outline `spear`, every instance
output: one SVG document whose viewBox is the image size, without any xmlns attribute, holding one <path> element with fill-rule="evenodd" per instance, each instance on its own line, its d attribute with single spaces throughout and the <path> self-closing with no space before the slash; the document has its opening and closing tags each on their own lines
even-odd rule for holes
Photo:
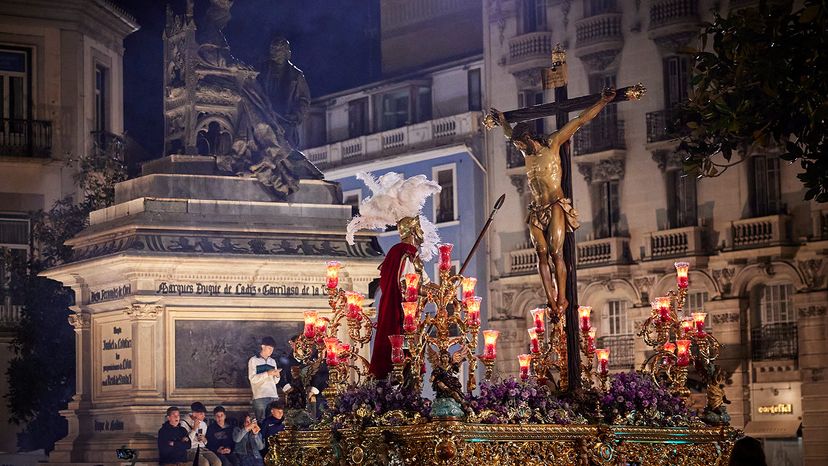
<svg viewBox="0 0 828 466">
<path fill-rule="evenodd" d="M 462 275 L 469 264 L 471 258 L 474 254 L 479 246 L 479 245 L 491 224 L 494 216 L 504 202 L 506 196 L 504 192 L 497 200 L 487 220 L 465 260 L 463 265 L 457 274 Z"/>
</svg>

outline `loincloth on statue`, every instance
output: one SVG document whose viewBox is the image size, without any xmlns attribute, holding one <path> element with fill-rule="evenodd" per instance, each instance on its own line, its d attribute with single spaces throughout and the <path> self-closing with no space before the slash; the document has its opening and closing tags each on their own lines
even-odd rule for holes
<svg viewBox="0 0 828 466">
<path fill-rule="evenodd" d="M 526 223 L 534 226 L 544 231 L 549 227 L 552 217 L 552 212 L 556 205 L 563 209 L 567 231 L 572 232 L 580 226 L 578 219 L 578 212 L 572 205 L 571 200 L 567 198 L 562 198 L 554 202 L 543 205 L 539 205 L 533 201 L 529 204 L 528 209 L 529 212 L 526 219 Z"/>
</svg>

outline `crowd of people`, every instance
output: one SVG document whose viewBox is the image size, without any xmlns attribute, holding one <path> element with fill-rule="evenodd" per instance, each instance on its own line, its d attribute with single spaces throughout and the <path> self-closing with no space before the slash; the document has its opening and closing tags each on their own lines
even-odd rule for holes
<svg viewBox="0 0 828 466">
<path fill-rule="evenodd" d="M 275 345 L 274 338 L 266 337 L 261 340 L 260 351 L 248 360 L 248 376 L 253 394 L 252 401 L 253 413 L 244 412 L 236 419 L 229 418 L 224 406 L 215 406 L 208 424 L 206 405 L 198 401 L 192 403 L 187 414 L 183 415 L 178 407 L 172 406 L 167 409 L 165 422 L 158 431 L 158 445 L 159 465 L 189 466 L 197 464 L 201 466 L 263 466 L 268 438 L 284 429 L 283 423 L 285 404 L 279 397 L 277 386 L 280 380 L 281 371 L 272 357 Z"/>
</svg>

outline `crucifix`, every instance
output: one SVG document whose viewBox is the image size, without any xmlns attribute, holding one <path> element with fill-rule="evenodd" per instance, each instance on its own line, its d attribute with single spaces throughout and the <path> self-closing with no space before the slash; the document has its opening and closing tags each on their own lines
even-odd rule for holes
<svg viewBox="0 0 828 466">
<path fill-rule="evenodd" d="M 559 342 L 557 366 L 560 370 L 561 389 L 577 388 L 581 382 L 575 262 L 574 230 L 578 228 L 578 215 L 572 204 L 572 171 L 569 153 L 570 139 L 579 128 L 597 116 L 606 105 L 616 102 L 639 99 L 647 90 L 641 84 L 620 89 L 605 89 L 601 93 L 568 99 L 566 89 L 567 78 L 565 53 L 558 45 L 552 53 L 552 67 L 542 70 L 544 89 L 554 89 L 556 101 L 502 113 L 493 108 L 482 123 L 489 129 L 501 125 L 507 139 L 523 154 L 532 201 L 529 205 L 527 221 L 531 238 L 536 250 L 538 270 L 544 290 L 551 320 L 554 325 L 565 324 L 566 342 Z M 527 121 L 556 115 L 557 130 L 548 135 L 534 135 Z M 567 113 L 578 110 L 584 110 L 578 117 L 570 121 Z"/>
</svg>

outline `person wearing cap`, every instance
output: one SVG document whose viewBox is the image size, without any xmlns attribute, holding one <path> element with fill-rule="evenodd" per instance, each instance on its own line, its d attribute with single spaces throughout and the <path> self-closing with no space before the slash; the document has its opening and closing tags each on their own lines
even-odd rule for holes
<svg viewBox="0 0 828 466">
<path fill-rule="evenodd" d="M 271 337 L 267 336 L 262 339 L 259 353 L 250 358 L 248 362 L 248 376 L 253 394 L 252 399 L 253 410 L 257 419 L 263 419 L 267 414 L 267 408 L 270 403 L 278 399 L 277 385 L 280 380 L 281 369 L 278 368 L 275 360 L 271 357 L 275 347 L 275 340 Z"/>
<path fill-rule="evenodd" d="M 205 421 L 207 409 L 203 403 L 196 401 L 190 405 L 190 413 L 187 418 L 181 420 L 181 424 L 187 432 L 192 445 L 188 451 L 188 460 L 200 466 L 221 466 L 221 460 L 211 451 L 207 447 L 207 440 L 206 435 L 208 426 Z M 198 464 L 195 460 L 198 456 Z"/>
</svg>

